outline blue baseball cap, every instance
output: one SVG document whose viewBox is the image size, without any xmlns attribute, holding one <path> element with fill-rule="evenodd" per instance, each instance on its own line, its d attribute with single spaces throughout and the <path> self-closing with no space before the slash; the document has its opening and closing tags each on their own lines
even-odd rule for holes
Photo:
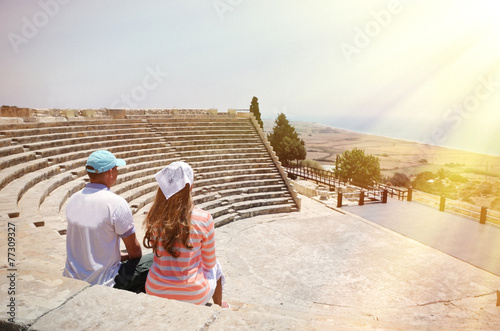
<svg viewBox="0 0 500 331">
<path fill-rule="evenodd" d="M 107 171 L 117 166 L 122 166 L 126 165 L 125 160 L 121 159 L 117 159 L 111 152 L 104 150 L 99 150 L 92 153 L 88 158 L 86 166 L 92 167 L 93 169 L 87 168 L 87 172 L 94 173 L 102 173 Z"/>
</svg>

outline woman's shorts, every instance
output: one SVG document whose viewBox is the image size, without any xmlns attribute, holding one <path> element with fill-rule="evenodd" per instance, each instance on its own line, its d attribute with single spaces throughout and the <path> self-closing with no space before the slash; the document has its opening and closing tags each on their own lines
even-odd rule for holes
<svg viewBox="0 0 500 331">
<path fill-rule="evenodd" d="M 217 285 L 217 281 L 221 278 L 222 289 L 224 286 L 225 282 L 225 278 L 220 264 L 217 259 L 215 267 L 210 270 L 206 271 L 204 271 L 204 276 L 207 281 L 208 281 L 210 288 L 210 293 L 207 297 L 207 299 L 200 305 L 204 305 L 208 303 L 208 302 L 212 297 L 215 291 Z"/>
</svg>

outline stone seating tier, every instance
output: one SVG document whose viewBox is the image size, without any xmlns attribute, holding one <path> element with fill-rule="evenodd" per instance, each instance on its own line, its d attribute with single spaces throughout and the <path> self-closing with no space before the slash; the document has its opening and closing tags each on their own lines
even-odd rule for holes
<svg viewBox="0 0 500 331">
<path fill-rule="evenodd" d="M 209 150 L 225 150 L 230 149 L 234 150 L 264 151 L 258 142 L 252 143 L 247 143 L 243 142 L 239 143 L 221 144 L 205 143 L 201 142 L 197 145 L 187 145 L 187 144 L 172 146 L 172 151 L 177 151 L 183 153 L 190 153 L 198 151 L 198 152 L 203 151 L 202 153 L 206 153 Z"/>
<path fill-rule="evenodd" d="M 126 126 L 125 128 L 108 126 L 108 128 L 99 130 L 86 130 L 74 128 L 70 132 L 56 133 L 49 133 L 37 135 L 32 135 L 24 134 L 20 136 L 11 138 L 13 144 L 17 144 L 21 145 L 30 144 L 47 141 L 62 140 L 66 139 L 83 138 L 87 138 L 91 139 L 91 137 L 100 136 L 119 134 L 123 134 L 138 133 L 146 134 L 151 133 L 150 129 L 144 126 L 145 127 Z"/>
<path fill-rule="evenodd" d="M 174 146 L 185 143 L 199 144 L 211 142 L 229 143 L 253 141 L 256 141 L 260 138 L 256 135 L 228 134 L 215 135 L 205 134 L 196 134 L 186 135 L 188 134 L 181 136 L 165 136 L 166 141 Z"/>
<path fill-rule="evenodd" d="M 94 144 L 86 145 L 87 149 L 83 149 L 76 152 L 70 150 L 64 154 L 54 155 L 46 159 L 52 163 L 62 163 L 73 160 L 84 158 L 86 159 L 91 153 L 97 149 L 106 149 L 116 155 L 123 152 L 143 151 L 147 151 L 155 148 L 159 148 L 160 143 L 156 142 L 152 142 L 133 144 L 121 145 L 118 143 L 130 143 L 129 141 L 121 142 L 114 144 L 96 144 L 96 147 L 93 147 Z M 163 148 L 162 151 L 169 151 L 170 149 Z"/>
<path fill-rule="evenodd" d="M 46 167 L 48 166 L 48 161 L 45 159 L 35 159 L 37 158 L 27 161 L 22 164 L 15 167 L 8 167 L 4 169 L 0 170 L 0 190 L 1 190 L 13 181 L 20 178 L 25 175 Z"/>
<path fill-rule="evenodd" d="M 101 143 L 108 144 L 112 142 L 122 140 L 117 144 L 123 144 L 124 141 L 150 141 L 157 142 L 161 141 L 161 138 L 157 137 L 153 134 L 149 133 L 145 134 L 141 133 L 136 133 L 132 134 L 121 134 L 103 135 L 96 137 L 74 138 L 41 142 L 28 144 L 24 144 L 23 147 L 31 150 L 35 150 L 45 156 L 59 154 L 56 148 L 60 148 L 64 146 L 70 146 L 76 149 L 87 149 L 84 145 L 91 143 L 97 144 Z M 43 150 L 54 150 L 54 152 L 48 153 Z"/>
<path fill-rule="evenodd" d="M 31 161 L 36 159 L 36 154 L 33 152 L 29 152 L 25 153 L 15 154 L 0 158 L 0 170 L 2 170 L 10 167 L 17 164 L 24 163 Z M 0 175 L 0 178 L 4 178 L 4 177 Z"/>
<path fill-rule="evenodd" d="M 10 146 L 4 147 L 0 147 L 0 158 L 3 157 L 8 156 L 10 155 L 24 152 L 24 148 L 21 146 L 12 145 Z"/>
<path fill-rule="evenodd" d="M 193 193 L 195 202 L 213 212 L 219 226 L 250 214 L 267 213 L 292 210 L 296 207 L 280 174 L 250 120 L 217 116 L 193 117 L 183 116 L 179 118 L 170 116 L 164 120 L 105 120 L 45 123 L 28 123 L 16 125 L 0 126 L 3 141 L 0 150 L 0 197 L 4 198 L 2 206 L 2 217 L 17 217 L 21 215 L 27 217 L 35 227 L 46 227 L 56 231 L 60 236 L 65 234 L 65 205 L 70 195 L 81 189 L 88 180 L 84 166 L 88 155 L 96 149 L 107 149 L 127 161 L 127 165 L 119 169 L 119 176 L 113 191 L 127 199 L 135 214 L 152 202 L 158 188 L 154 178 L 155 173 L 171 162 L 181 160 L 190 163 L 195 171 L 196 183 Z"/>
<path fill-rule="evenodd" d="M 80 155 L 80 159 L 78 159 L 57 165 L 57 167 L 48 167 L 48 163 L 46 159 L 38 159 L 31 162 L 21 164 L 15 167 L 0 171 L 2 180 L 0 182 L 0 188 L 4 187 L 14 179 L 27 175 L 10 188 L 6 188 L 4 192 L 0 192 L 0 196 L 5 195 L 5 202 L 12 200 L 18 201 L 26 190 L 43 180 L 54 180 L 49 178 L 59 171 L 67 171 L 76 168 L 81 168 L 76 172 L 72 172 L 72 175 L 76 175 L 76 177 L 82 176 L 86 174 L 84 167 L 87 157 L 94 150 L 85 150 Z M 118 157 L 121 157 L 127 155 L 126 151 L 125 153 L 116 153 Z M 69 153 L 70 157 L 74 157 L 79 154 Z M 54 163 L 54 159 L 49 158 L 49 162 Z M 7 205 L 12 206 L 11 202 L 7 203 Z M 153 150 L 158 153 L 158 148 Z M 62 158 L 62 154 L 57 157 Z M 163 154 L 159 157 L 166 155 L 168 154 Z M 130 154 L 136 154 L 136 152 Z"/>
<path fill-rule="evenodd" d="M 255 163 L 269 163 L 270 167 L 273 163 L 269 161 L 269 157 L 263 156 L 263 153 L 241 153 L 239 154 L 216 154 L 208 156 L 193 156 L 189 157 L 183 156 L 183 160 L 188 163 L 197 168 L 216 166 L 223 165 L 230 163 L 246 164 Z"/>
<path fill-rule="evenodd" d="M 20 130 L 31 129 L 36 129 L 61 130 L 71 130 L 71 128 L 81 126 L 87 126 L 92 130 L 100 125 L 112 125 L 114 126 L 122 124 L 127 125 L 133 125 L 146 123 L 142 120 L 134 120 L 102 119 L 95 118 L 95 119 L 88 120 L 74 121 L 72 120 L 56 122 L 28 122 L 12 124 L 0 124 L 0 134 L 7 136 Z"/>
<path fill-rule="evenodd" d="M 45 148 L 36 150 L 36 154 L 44 158 L 48 157 L 62 154 L 71 153 L 75 151 L 91 150 L 104 149 L 108 149 L 115 146 L 123 146 L 132 142 L 135 144 L 147 143 L 151 144 L 155 144 L 162 143 L 162 138 L 156 137 L 144 137 L 136 136 L 135 138 L 129 137 L 125 138 L 123 137 L 119 137 L 119 140 L 109 139 L 110 140 L 95 141 L 95 138 L 93 142 L 81 143 L 77 143 L 69 145 L 65 145 L 58 147 L 52 147 L 42 146 Z"/>
<path fill-rule="evenodd" d="M 176 160 L 172 153 L 167 153 L 163 154 L 157 154 L 142 156 L 140 158 L 134 157 L 127 159 L 126 155 L 121 155 L 117 154 L 118 157 L 124 157 L 127 161 L 127 166 L 120 168 L 120 175 L 118 179 L 117 184 L 113 189 L 115 191 L 121 187 L 122 183 L 126 183 L 128 181 L 132 181 L 136 178 L 145 176 L 150 178 L 166 164 Z M 236 169 L 241 168 L 246 164 L 257 160 L 247 159 L 235 159 L 239 164 L 234 165 Z M 71 172 L 78 177 L 84 176 L 86 173 L 83 167 L 85 163 L 86 159 L 80 159 L 81 169 L 76 172 Z M 224 162 L 223 160 L 216 160 L 217 164 L 224 165 L 223 169 L 229 169 L 228 162 Z M 265 163 L 263 164 L 254 164 L 252 167 L 270 166 L 270 163 Z M 200 168 L 196 170 L 200 172 L 208 170 Z M 192 167 L 196 167 L 196 163 L 192 163 Z M 146 171 L 139 171 L 142 169 L 146 169 Z M 145 159 L 147 159 L 143 162 L 138 162 Z M 146 168 L 156 167 L 152 169 L 148 169 Z M 127 191 L 124 189 L 120 191 Z"/>
<path fill-rule="evenodd" d="M 160 133 L 167 138 L 171 136 L 188 135 L 195 135 L 200 134 L 209 135 L 213 137 L 216 137 L 220 135 L 240 135 L 255 134 L 255 131 L 250 127 L 244 127 L 239 128 L 225 127 L 213 127 L 205 128 L 183 127 L 179 128 L 175 127 L 163 128 L 156 128 L 158 133 Z"/>
<path fill-rule="evenodd" d="M 3 138 L 6 136 L 0 134 L 0 147 L 4 147 L 12 145 L 11 144 L 11 139 L 7 138 Z"/>
</svg>

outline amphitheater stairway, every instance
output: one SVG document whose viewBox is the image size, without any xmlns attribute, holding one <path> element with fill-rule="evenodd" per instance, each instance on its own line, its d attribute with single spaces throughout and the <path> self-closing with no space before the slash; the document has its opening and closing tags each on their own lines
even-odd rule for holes
<svg viewBox="0 0 500 331">
<path fill-rule="evenodd" d="M 112 190 L 126 199 L 134 212 L 146 212 L 154 197 L 158 188 L 154 178 L 155 173 L 173 161 L 182 160 L 192 165 L 195 173 L 193 196 L 196 205 L 211 212 L 217 226 L 242 218 L 263 214 L 294 211 L 298 209 L 288 186 L 251 120 L 234 116 L 223 116 L 219 115 L 170 116 L 119 120 L 107 118 L 97 118 L 86 120 L 43 123 L 31 123 L 0 125 L 0 211 L 2 218 L 19 220 L 34 228 L 42 227 L 60 235 L 66 234 L 65 205 L 70 195 L 84 187 L 88 179 L 84 167 L 88 155 L 96 149 L 106 149 L 127 161 L 127 165 L 119 168 L 119 178 Z"/>
</svg>

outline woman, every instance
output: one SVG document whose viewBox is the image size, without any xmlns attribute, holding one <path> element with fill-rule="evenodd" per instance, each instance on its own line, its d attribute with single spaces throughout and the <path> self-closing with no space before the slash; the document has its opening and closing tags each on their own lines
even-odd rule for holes
<svg viewBox="0 0 500 331">
<path fill-rule="evenodd" d="M 204 306 L 212 298 L 214 303 L 224 308 L 230 307 L 227 303 L 222 302 L 222 290 L 224 283 L 224 276 L 220 265 L 216 259 L 214 233 L 214 223 L 210 214 L 203 210 L 194 208 L 191 196 L 193 181 L 193 170 L 189 165 L 183 162 L 173 162 L 154 176 L 159 185 L 155 200 L 144 222 L 145 232 L 143 243 L 146 248 L 152 248 L 155 255 L 153 264 L 148 275 L 146 283 L 146 292 L 151 295 L 193 303 Z"/>
</svg>

